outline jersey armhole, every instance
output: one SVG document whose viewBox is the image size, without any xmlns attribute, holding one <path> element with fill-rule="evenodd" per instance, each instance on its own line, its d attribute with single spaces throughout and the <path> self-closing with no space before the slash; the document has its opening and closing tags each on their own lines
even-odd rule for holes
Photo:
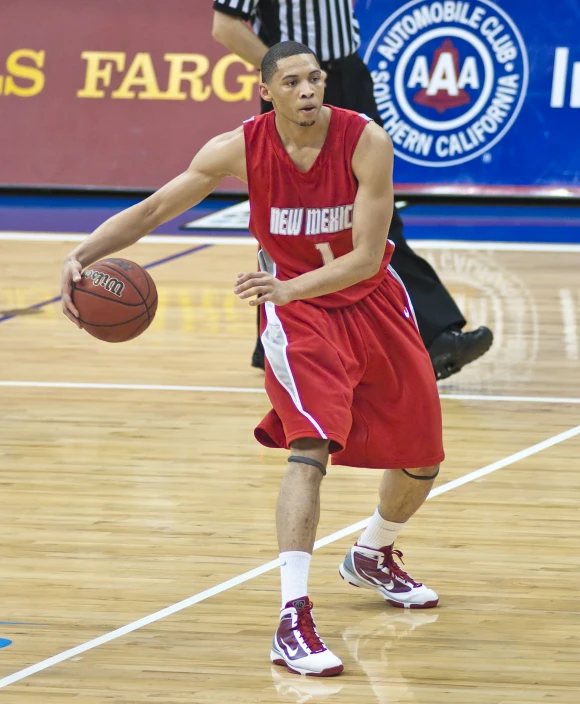
<svg viewBox="0 0 580 704">
<path fill-rule="evenodd" d="M 361 120 L 351 121 L 351 131 L 349 135 L 347 129 L 348 142 L 350 149 L 349 162 L 352 169 L 352 163 L 357 146 L 364 130 L 369 124 L 375 122 L 363 113 L 358 114 L 362 119 Z M 353 172 L 353 175 L 358 184 L 358 180 Z"/>
<path fill-rule="evenodd" d="M 243 121 L 242 125 L 243 125 L 245 149 L 246 170 L 248 191 L 248 199 L 250 207 L 250 217 L 248 227 L 250 233 L 252 233 L 251 229 L 252 219 L 252 181 L 251 170 L 249 161 L 249 157 L 251 145 L 251 139 L 254 126 L 255 116 L 252 116 Z"/>
</svg>

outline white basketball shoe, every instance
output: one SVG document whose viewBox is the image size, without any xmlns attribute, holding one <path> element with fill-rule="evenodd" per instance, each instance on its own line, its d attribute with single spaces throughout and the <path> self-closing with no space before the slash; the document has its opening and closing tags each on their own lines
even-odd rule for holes
<svg viewBox="0 0 580 704">
<path fill-rule="evenodd" d="M 287 666 L 288 671 L 297 674 L 321 677 L 327 677 L 340 674 L 343 670 L 343 665 L 340 659 L 327 648 L 317 633 L 315 624 L 312 615 L 312 603 L 306 596 L 288 603 L 281 611 L 280 618 L 280 623 L 274 637 L 270 657 L 271 662 L 277 665 Z"/>
<path fill-rule="evenodd" d="M 415 581 L 403 570 L 395 560 L 395 556 L 402 560 L 402 553 L 390 546 L 379 549 L 369 548 L 355 544 L 347 554 L 343 562 L 339 567 L 339 575 L 351 585 L 374 590 L 393 606 L 407 608 L 431 608 L 437 606 L 439 598 L 436 592 L 422 584 Z"/>
</svg>

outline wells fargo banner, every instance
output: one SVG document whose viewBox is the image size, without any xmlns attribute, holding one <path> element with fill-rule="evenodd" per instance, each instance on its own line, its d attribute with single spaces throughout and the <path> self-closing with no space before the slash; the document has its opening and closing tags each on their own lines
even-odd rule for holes
<svg viewBox="0 0 580 704">
<path fill-rule="evenodd" d="M 259 74 L 214 41 L 211 35 L 212 10 L 210 0 L 44 0 L 19 0 L 0 4 L 0 184 L 80 186 L 131 188 L 156 188 L 184 169 L 198 148 L 213 135 L 232 129 L 259 110 L 255 87 Z"/>
<path fill-rule="evenodd" d="M 257 72 L 212 40 L 212 0 L 6 0 L 0 4 L 0 184 L 79 186 L 151 189 L 159 186 L 186 167 L 194 153 L 213 135 L 233 128 L 258 110 Z M 372 73 L 378 106 L 395 148 L 395 180 L 401 190 L 519 193 L 580 194 L 580 0 L 408 0 L 356 0 L 355 7 L 361 26 L 361 52 Z"/>
</svg>

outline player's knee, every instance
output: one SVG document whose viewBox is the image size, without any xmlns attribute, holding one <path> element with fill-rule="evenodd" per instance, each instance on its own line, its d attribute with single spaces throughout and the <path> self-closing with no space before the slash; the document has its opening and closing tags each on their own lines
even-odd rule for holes
<svg viewBox="0 0 580 704">
<path fill-rule="evenodd" d="M 304 471 L 314 479 L 318 480 L 326 474 L 326 469 L 329 453 L 329 441 L 316 438 L 301 438 L 290 443 L 290 455 L 288 459 L 288 471 Z"/>
<path fill-rule="evenodd" d="M 435 479 L 439 473 L 440 465 L 437 465 L 419 468 L 414 468 L 409 470 L 405 469 L 400 470 L 407 476 L 412 479 L 421 480 L 427 481 Z"/>
<path fill-rule="evenodd" d="M 302 454 L 326 461 L 328 456 L 329 441 L 321 438 L 300 438 L 290 442 L 290 448 L 292 452 L 299 452 Z"/>
</svg>

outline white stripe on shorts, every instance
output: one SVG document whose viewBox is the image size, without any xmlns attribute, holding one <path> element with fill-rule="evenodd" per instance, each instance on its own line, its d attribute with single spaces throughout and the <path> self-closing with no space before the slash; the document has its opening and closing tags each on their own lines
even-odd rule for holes
<svg viewBox="0 0 580 704">
<path fill-rule="evenodd" d="M 288 340 L 281 321 L 276 313 L 276 306 L 269 301 L 264 304 L 267 320 L 267 324 L 261 338 L 268 361 L 278 381 L 288 393 L 297 409 L 313 426 L 323 439 L 328 439 L 320 425 L 303 407 L 298 390 L 287 355 Z M 260 250 L 258 257 L 261 271 L 266 271 L 272 275 L 276 276 L 276 265 L 264 250 Z"/>
<path fill-rule="evenodd" d="M 409 295 L 403 282 L 401 278 L 391 265 L 388 265 L 387 270 L 391 275 L 402 287 L 406 296 L 408 303 L 409 308 L 416 326 L 418 330 L 419 329 L 416 317 L 412 303 Z"/>
</svg>

